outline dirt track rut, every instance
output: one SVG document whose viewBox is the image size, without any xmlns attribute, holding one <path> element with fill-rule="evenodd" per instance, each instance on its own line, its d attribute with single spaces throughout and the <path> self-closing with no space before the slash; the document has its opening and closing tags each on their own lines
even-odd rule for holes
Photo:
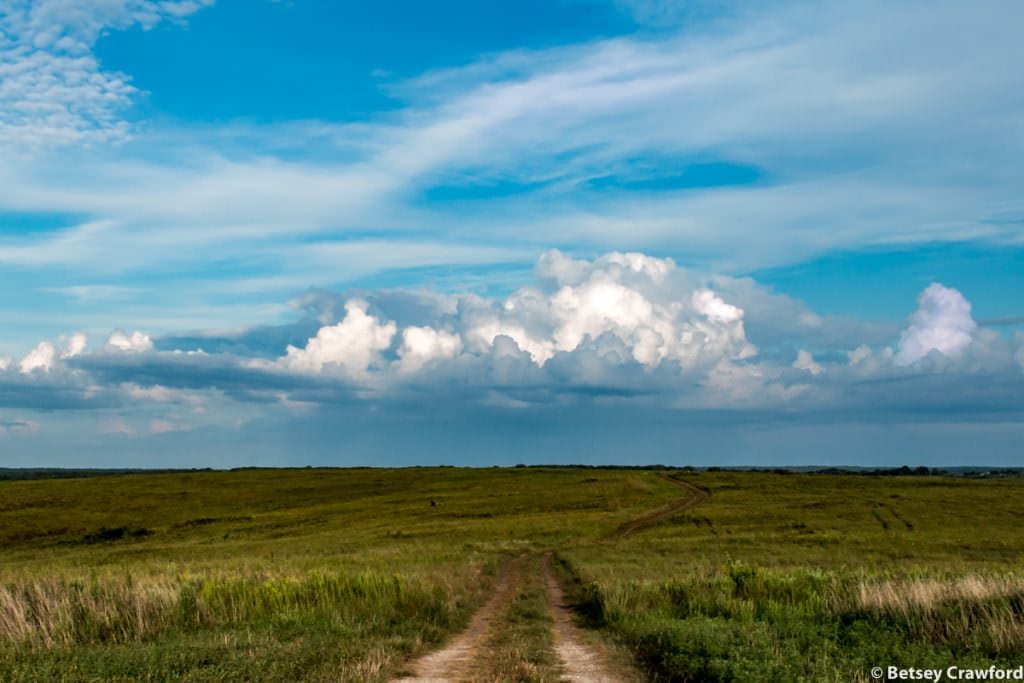
<svg viewBox="0 0 1024 683">
<path fill-rule="evenodd" d="M 619 527 L 612 536 L 621 538 L 627 537 L 640 530 L 648 527 L 667 517 L 672 516 L 695 507 L 708 499 L 710 494 L 706 491 L 688 482 L 674 478 L 663 473 L 661 477 L 666 481 L 676 487 L 688 491 L 691 495 L 687 497 L 670 503 L 647 514 L 630 521 Z"/>
<path fill-rule="evenodd" d="M 416 660 L 408 667 L 413 674 L 397 679 L 393 683 L 435 683 L 472 680 L 474 664 L 490 632 L 492 623 L 498 619 L 513 597 L 522 558 L 510 561 L 498 578 L 496 590 L 487 603 L 474 614 L 468 627 L 446 646 Z"/>
<path fill-rule="evenodd" d="M 474 674 L 475 663 L 485 656 L 484 646 L 500 618 L 516 595 L 525 558 L 521 557 L 509 562 L 499 576 L 495 592 L 473 617 L 468 627 L 447 645 L 412 662 L 406 667 L 410 675 L 395 679 L 391 683 L 435 683 L 479 680 Z M 562 680 L 575 682 L 600 683 L 616 683 L 623 680 L 609 671 L 598 652 L 583 641 L 561 587 L 551 567 L 551 552 L 540 558 L 540 568 L 543 573 L 549 607 L 552 613 L 554 646 L 562 665 Z M 623 538 L 652 525 L 664 518 L 688 510 L 705 501 L 710 496 L 707 492 L 689 483 L 663 474 L 662 478 L 674 486 L 687 491 L 690 495 L 628 522 L 617 529 L 612 537 Z"/>
<path fill-rule="evenodd" d="M 567 603 L 560 585 L 551 567 L 551 556 L 549 552 L 542 559 L 542 567 L 546 582 L 549 606 L 552 610 L 555 648 L 563 666 L 563 680 L 575 682 L 610 683 L 618 683 L 621 679 L 610 673 L 598 653 L 582 641 L 580 633 L 573 620 L 571 609 Z"/>
</svg>

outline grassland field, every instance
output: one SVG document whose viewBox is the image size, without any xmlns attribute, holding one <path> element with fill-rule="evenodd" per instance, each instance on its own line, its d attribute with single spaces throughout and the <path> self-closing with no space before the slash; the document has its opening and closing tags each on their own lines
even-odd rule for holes
<svg viewBox="0 0 1024 683">
<path fill-rule="evenodd" d="M 629 657 L 649 681 L 868 681 L 871 666 L 1024 665 L 1024 478 L 521 467 L 517 468 L 303 469 L 169 472 L 0 482 L 0 680 L 389 681 L 408 662 L 458 632 L 494 590 L 495 578 L 511 559 L 555 551 L 555 565 L 581 621 L 594 639 Z M 541 589 L 535 578 L 526 580 L 505 636 L 493 643 L 496 659 L 487 680 L 555 680 Z M 710 494 L 684 511 L 677 504 L 691 492 L 673 484 L 673 476 Z"/>
</svg>

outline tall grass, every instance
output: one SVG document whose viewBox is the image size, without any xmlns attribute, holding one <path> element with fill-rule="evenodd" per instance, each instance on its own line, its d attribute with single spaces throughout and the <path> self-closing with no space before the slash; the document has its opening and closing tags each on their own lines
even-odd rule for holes
<svg viewBox="0 0 1024 683">
<path fill-rule="evenodd" d="M 936 577 L 896 580 L 849 572 L 808 569 L 767 569 L 734 563 L 716 572 L 708 570 L 666 580 L 624 580 L 580 581 L 574 592 L 581 610 L 592 625 L 609 629 L 627 643 L 656 681 L 857 680 L 875 664 L 904 662 L 909 665 L 963 664 L 965 657 L 1011 665 L 1024 653 L 1024 573 Z M 578 569 L 563 559 L 568 572 L 578 574 Z"/>
<path fill-rule="evenodd" d="M 1024 650 L 1024 575 L 1016 573 L 990 576 L 971 575 L 944 579 L 920 579 L 907 581 L 861 582 L 856 597 L 856 608 L 851 613 L 867 615 L 873 621 L 895 624 L 912 638 L 923 640 L 958 650 L 964 649 L 1002 657 L 1019 656 Z"/>
<path fill-rule="evenodd" d="M 403 620 L 441 631 L 450 627 L 454 612 L 443 586 L 421 584 L 401 577 L 367 572 L 356 575 L 315 574 L 273 579 L 238 577 L 222 578 L 152 577 L 139 581 L 128 575 L 119 579 L 92 580 L 88 583 L 58 578 L 25 581 L 0 587 L 0 645 L 32 645 L 49 647 L 96 643 L 122 643 L 154 639 L 170 631 L 184 631 L 273 620 L 281 621 L 315 615 L 341 625 L 357 626 L 363 632 L 384 633 Z"/>
</svg>

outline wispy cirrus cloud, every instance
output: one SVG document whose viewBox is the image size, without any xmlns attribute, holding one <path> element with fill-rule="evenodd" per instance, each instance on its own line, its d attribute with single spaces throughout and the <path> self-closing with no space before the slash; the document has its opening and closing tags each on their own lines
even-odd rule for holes
<svg viewBox="0 0 1024 683">
<path fill-rule="evenodd" d="M 619 39 L 563 48 L 502 54 L 465 68 L 427 74 L 395 88 L 406 107 L 362 124 L 287 123 L 240 127 L 246 147 L 231 146 L 232 126 L 202 130 L 169 161 L 161 161 L 159 134 L 107 159 L 92 152 L 54 175 L 52 158 L 8 166 L 0 202 L 28 211 L 49 207 L 94 217 L 77 227 L 2 245 L 0 259 L 10 263 L 145 268 L 154 252 L 195 264 L 207 247 L 236 262 L 250 262 L 305 235 L 343 243 L 368 232 L 395 236 L 392 243 L 441 241 L 464 248 L 489 247 L 498 263 L 548 245 L 555 234 L 560 247 L 595 252 L 609 247 L 680 251 L 721 268 L 741 270 L 805 259 L 832 249 L 939 240 L 1018 241 L 1021 225 L 990 220 L 1021 208 L 1016 189 L 1021 81 L 1019 72 L 998 67 L 1024 56 L 1010 27 L 1019 8 L 1011 2 L 983 14 L 951 2 L 924 8 L 879 3 L 853 11 L 847 4 L 783 4 L 769 12 L 747 10 L 710 25 L 646 40 Z M 636 174 L 670 176 L 710 159 L 762 168 L 761 179 L 748 186 L 649 191 L 628 188 Z M 467 202 L 423 201 L 423 192 L 438 184 L 480 187 L 512 181 L 525 191 Z M 320 146 L 316 161 L 294 160 L 311 139 L 330 140 L 333 158 Z M 617 179 L 623 189 L 592 190 L 587 183 L 596 177 Z M 959 44 L 967 34 L 988 36 L 986 51 Z"/>
</svg>

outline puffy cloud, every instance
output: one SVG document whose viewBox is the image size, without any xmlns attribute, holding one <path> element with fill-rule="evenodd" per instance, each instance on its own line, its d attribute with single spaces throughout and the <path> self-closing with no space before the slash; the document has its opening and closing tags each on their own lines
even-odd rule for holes
<svg viewBox="0 0 1024 683">
<path fill-rule="evenodd" d="M 908 326 L 901 335 L 895 358 L 896 365 L 907 366 L 919 361 L 933 351 L 937 351 L 950 358 L 956 357 L 971 343 L 976 324 L 971 315 L 971 304 L 958 290 L 945 287 L 938 283 L 933 283 L 922 292 L 918 299 L 918 308 L 910 317 Z"/>
<path fill-rule="evenodd" d="M 744 325 L 744 310 L 726 303 L 716 294 L 708 290 L 699 290 L 693 294 L 693 305 L 696 311 L 703 315 L 707 320 L 698 319 L 690 323 L 682 338 L 686 346 L 684 356 L 692 356 L 693 342 L 700 341 L 695 349 L 702 354 L 731 359 L 745 359 L 758 354 L 757 348 L 747 340 Z"/>
<path fill-rule="evenodd" d="M 354 298 L 345 304 L 346 316 L 339 324 L 320 328 L 315 337 L 309 339 L 304 349 L 289 345 L 282 363 L 292 369 L 305 372 L 319 372 L 327 365 L 338 365 L 350 375 L 357 377 L 365 377 L 370 366 L 379 362 L 381 353 L 390 347 L 397 330 L 397 325 L 393 321 L 383 322 L 367 313 L 368 302 Z"/>
<path fill-rule="evenodd" d="M 319 293 L 303 306 L 316 314 L 292 328 L 253 328 L 242 335 L 269 333 L 269 343 L 213 344 L 209 353 L 173 350 L 175 340 L 206 344 L 213 336 L 163 337 L 155 344 L 146 334 L 115 331 L 102 349 L 86 350 L 84 336 L 70 335 L 64 353 L 45 341 L 23 359 L 17 372 L 0 374 L 0 406 L 12 409 L 130 407 L 135 433 L 142 436 L 153 413 L 175 425 L 211 419 L 228 404 L 233 410 L 317 413 L 318 407 L 421 400 L 424 387 L 438 388 L 437 396 L 452 405 L 524 407 L 593 403 L 672 407 L 676 410 L 761 411 L 786 410 L 788 414 L 869 414 L 884 407 L 893 413 L 938 415 L 968 409 L 987 415 L 1016 408 L 1011 397 L 1023 390 L 1024 334 L 1012 339 L 996 330 L 973 327 L 969 305 L 959 293 L 936 284 L 924 291 L 897 348 L 902 357 L 917 343 L 916 362 L 896 363 L 897 351 L 878 342 L 877 332 L 870 330 L 863 345 L 850 344 L 851 326 L 830 345 L 823 336 L 810 343 L 799 335 L 831 325 L 826 317 L 805 325 L 809 312 L 788 299 L 760 294 L 754 281 L 699 275 L 668 260 L 616 252 L 585 261 L 549 251 L 537 263 L 538 286 L 520 288 L 503 297 L 368 291 L 360 295 Z M 781 311 L 770 333 L 780 339 L 761 353 L 744 327 L 752 310 L 763 320 L 771 319 L 774 306 Z"/>
<path fill-rule="evenodd" d="M 153 342 L 149 336 L 136 330 L 129 335 L 121 330 L 115 330 L 110 336 L 106 343 L 107 350 L 129 352 L 141 352 L 153 350 Z"/>
<path fill-rule="evenodd" d="M 871 349 L 866 345 L 861 345 L 846 354 L 850 365 L 856 365 L 868 359 L 872 354 Z"/>
<path fill-rule="evenodd" d="M 41 342 L 20 361 L 19 368 L 22 374 L 30 374 L 37 370 L 49 372 L 53 369 L 58 360 L 66 360 L 80 355 L 85 351 L 87 344 L 87 335 L 82 332 L 76 332 L 68 336 L 64 349 L 58 353 L 57 348 L 49 341 Z M 8 366 L 0 360 L 0 371 Z"/>
<path fill-rule="evenodd" d="M 554 332 L 554 345 L 558 350 L 571 351 L 579 347 L 587 337 L 596 339 L 606 332 L 612 333 L 633 348 L 636 359 L 640 362 L 653 365 L 665 356 L 664 348 L 671 342 L 671 311 L 658 309 L 639 292 L 622 284 L 602 278 L 595 279 L 576 287 L 566 286 L 559 290 L 551 300 L 552 313 L 557 326 Z"/>
<path fill-rule="evenodd" d="M 133 399 L 158 403 L 177 403 L 188 404 L 198 409 L 203 404 L 203 398 L 195 393 L 184 390 L 171 388 L 156 383 L 150 386 L 141 386 L 137 384 L 128 383 L 123 386 L 124 392 Z"/>
<path fill-rule="evenodd" d="M 87 335 L 82 332 L 77 332 L 69 336 L 65 349 L 61 354 L 62 359 L 72 358 L 81 354 L 85 349 L 87 345 Z"/>
<path fill-rule="evenodd" d="M 434 360 L 439 359 L 449 359 L 458 355 L 463 347 L 462 339 L 458 335 L 429 327 L 409 326 L 402 331 L 402 343 L 398 351 L 400 370 L 404 372 L 415 372 Z"/>
<path fill-rule="evenodd" d="M 467 335 L 478 346 L 491 344 L 500 334 L 509 337 L 541 367 L 558 352 L 571 352 L 594 345 L 602 336 L 611 336 L 619 340 L 633 360 L 651 369 L 666 360 L 675 360 L 686 366 L 709 366 L 723 359 L 743 359 L 758 353 L 746 338 L 743 322 L 744 312 L 709 289 L 695 289 L 688 273 L 677 268 L 672 259 L 659 259 L 636 253 L 610 253 L 591 262 L 571 259 L 554 250 L 540 257 L 536 272 L 558 288 L 551 294 L 530 288 L 519 289 L 501 305 L 470 320 Z"/>
<path fill-rule="evenodd" d="M 814 375 L 820 375 L 823 371 L 822 366 L 816 362 L 813 356 L 808 350 L 799 350 L 796 358 L 792 365 L 793 368 L 806 371 Z M 862 358 L 861 353 L 856 355 Z M 856 351 L 850 353 L 853 354 L 858 352 Z M 851 363 L 853 356 L 851 355 Z"/>
<path fill-rule="evenodd" d="M 22 374 L 30 374 L 38 369 L 44 372 L 49 372 L 53 366 L 57 356 L 56 348 L 49 342 L 45 341 L 40 343 L 21 360 L 19 367 Z"/>
<path fill-rule="evenodd" d="M 659 258 L 636 252 L 627 253 L 613 252 L 599 256 L 592 262 L 571 258 L 557 250 L 550 250 L 539 257 L 536 270 L 541 277 L 552 279 L 559 285 L 572 285 L 581 283 L 592 277 L 594 273 L 607 273 L 609 278 L 616 280 L 622 280 L 634 275 L 657 282 L 661 281 L 676 268 L 674 261 L 668 258 Z"/>
<path fill-rule="evenodd" d="M 515 344 L 517 348 L 528 353 L 533 362 L 540 366 L 547 362 L 555 353 L 554 342 L 533 335 L 520 325 L 504 321 L 491 319 L 476 324 L 466 331 L 467 337 L 470 341 L 474 350 L 482 352 L 493 346 L 499 346 L 499 340 L 506 340 Z"/>
<path fill-rule="evenodd" d="M 890 375 L 894 368 L 894 350 L 888 346 L 875 350 L 863 344 L 850 351 L 846 352 L 847 362 L 845 369 L 850 372 L 850 376 L 863 379 L 875 377 L 880 377 Z"/>
</svg>

